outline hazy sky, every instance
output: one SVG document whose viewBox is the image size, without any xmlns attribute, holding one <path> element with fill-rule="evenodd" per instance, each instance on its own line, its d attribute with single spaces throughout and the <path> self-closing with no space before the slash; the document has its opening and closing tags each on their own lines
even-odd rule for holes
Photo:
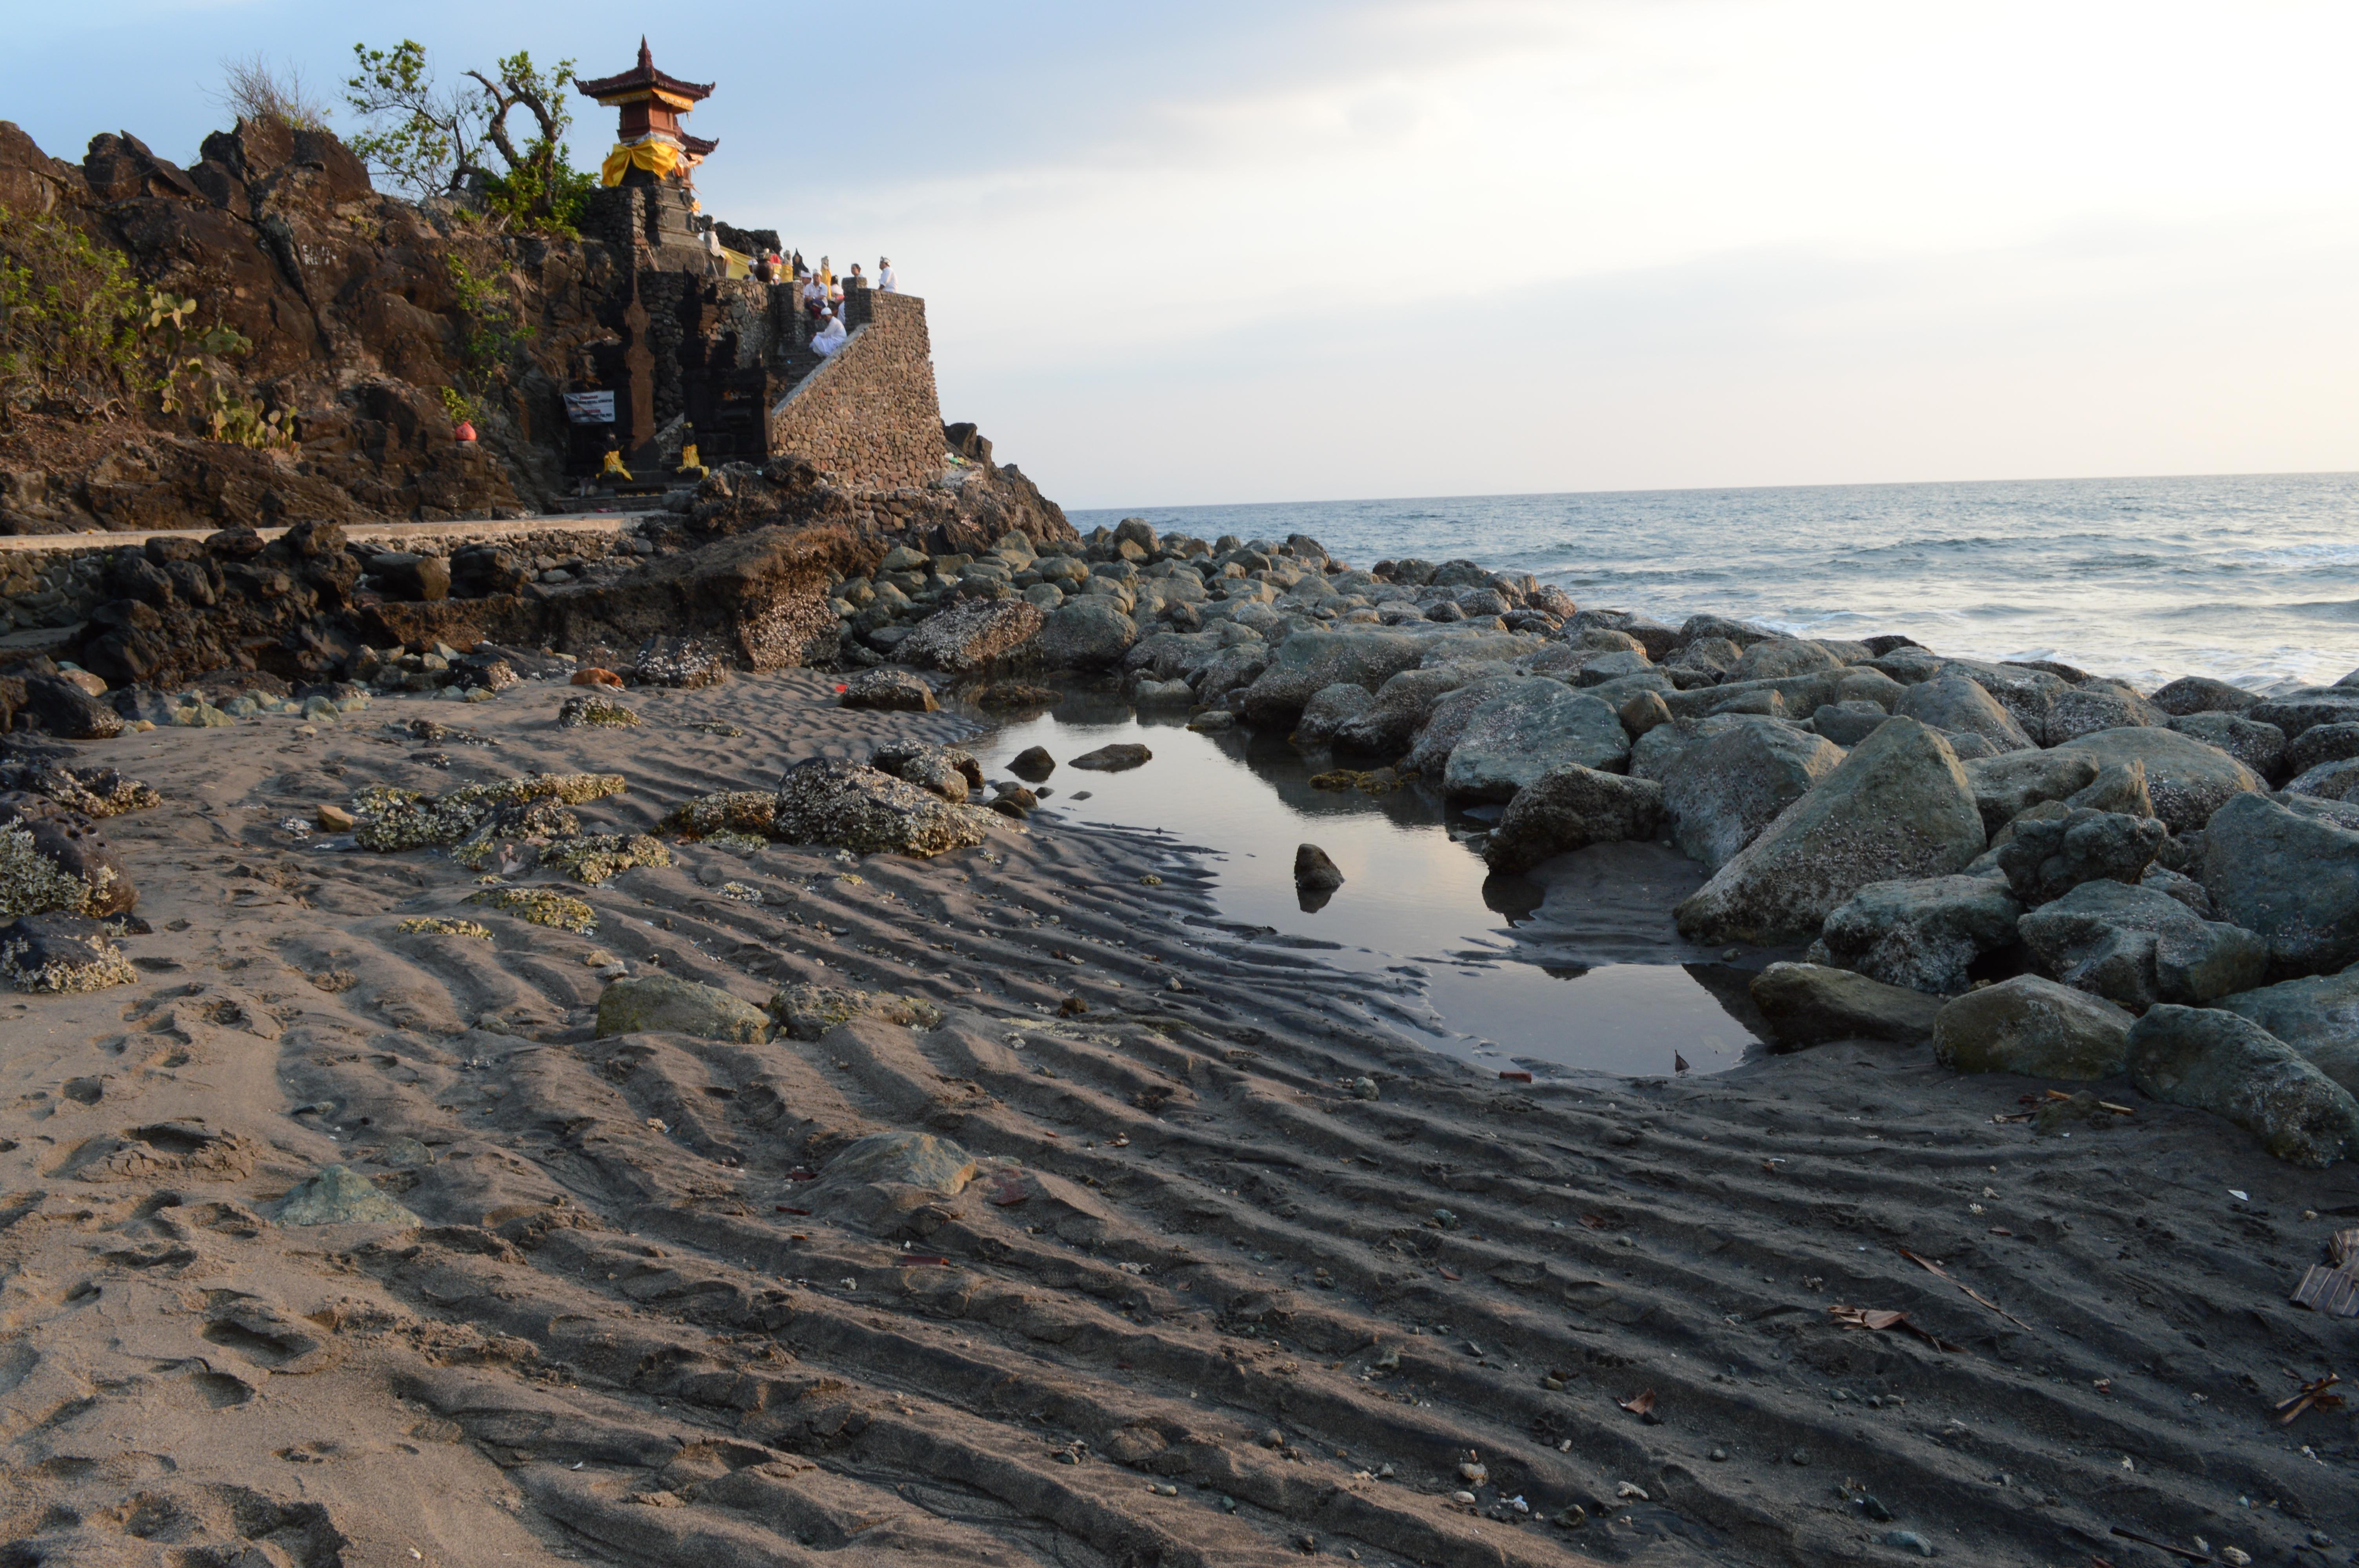
<svg viewBox="0 0 2359 1568">
<path fill-rule="evenodd" d="M 97 131 L 127 128 L 182 160 L 222 117 L 209 98 L 221 57 L 265 50 L 332 90 L 356 40 L 426 42 L 447 75 L 519 47 L 599 75 L 625 67 L 646 26 L 659 65 L 719 88 L 690 124 L 723 146 L 699 178 L 707 210 L 842 262 L 892 254 L 906 287 L 927 297 L 946 417 L 970 419 L 1070 506 L 1801 482 L 2359 468 L 2359 159 L 2353 157 L 2359 6 L 2259 0 L 2221 5 L 1689 0 L 1354 4 L 700 5 L 397 4 L 347 11 L 308 0 L 135 1 L 16 16 L 0 68 L 0 113 L 69 158 Z M 574 147 L 593 164 L 612 135 L 587 101 Z"/>
</svg>

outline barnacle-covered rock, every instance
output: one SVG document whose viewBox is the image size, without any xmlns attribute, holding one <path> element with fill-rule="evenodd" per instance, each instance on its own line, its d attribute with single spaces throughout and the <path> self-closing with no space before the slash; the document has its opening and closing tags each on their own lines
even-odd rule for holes
<svg viewBox="0 0 2359 1568">
<path fill-rule="evenodd" d="M 66 808 L 95 819 L 160 806 L 162 797 L 154 788 L 109 767 L 73 767 L 60 760 L 38 755 L 0 762 L 0 793 L 19 791 L 46 797 Z"/>
<path fill-rule="evenodd" d="M 354 839 L 362 848 L 385 852 L 461 843 L 472 839 L 486 844 L 495 838 L 571 836 L 580 832 L 579 821 L 558 808 L 622 793 L 627 788 L 622 774 L 568 773 L 535 775 L 465 786 L 436 795 L 383 785 L 371 786 L 354 798 L 352 810 L 362 820 Z"/>
<path fill-rule="evenodd" d="M 773 827 L 777 800 L 774 791 L 732 791 L 708 795 L 682 803 L 663 816 L 658 828 L 684 838 L 705 839 L 723 833 L 769 836 Z"/>
<path fill-rule="evenodd" d="M 545 888 L 503 887 L 486 889 L 470 896 L 468 902 L 491 907 L 533 924 L 585 935 L 594 930 L 597 912 L 584 901 Z"/>
<path fill-rule="evenodd" d="M 860 1016 L 917 1028 L 930 1029 L 941 1023 L 944 1014 L 937 1004 L 920 998 L 797 982 L 772 994 L 766 1011 L 781 1030 L 800 1041 L 816 1041 L 832 1029 Z"/>
<path fill-rule="evenodd" d="M 488 941 L 493 939 L 492 930 L 477 922 L 441 916 L 415 916 L 402 919 L 396 927 L 397 933 L 405 935 L 431 935 L 472 937 Z"/>
<path fill-rule="evenodd" d="M 950 849 L 983 844 L 994 816 L 979 808 L 955 804 L 877 769 L 842 759 L 818 758 L 793 766 L 782 779 L 777 799 L 774 835 L 792 842 L 823 844 L 865 853 L 898 852 L 928 859 Z"/>
<path fill-rule="evenodd" d="M 625 871 L 641 866 L 668 866 L 673 862 L 669 849 L 658 839 L 646 834 L 595 834 L 572 837 L 542 847 L 539 856 L 540 864 L 557 868 L 576 881 L 592 884 L 604 883 Z"/>
<path fill-rule="evenodd" d="M 588 727 L 625 728 L 636 726 L 642 721 L 635 710 L 592 689 L 567 697 L 560 706 L 556 721 L 560 728 Z"/>
<path fill-rule="evenodd" d="M 0 976 L 18 991 L 80 994 L 136 980 L 136 971 L 107 937 L 106 930 L 98 921 L 81 915 L 51 913 L 28 915 L 0 927 Z"/>
</svg>

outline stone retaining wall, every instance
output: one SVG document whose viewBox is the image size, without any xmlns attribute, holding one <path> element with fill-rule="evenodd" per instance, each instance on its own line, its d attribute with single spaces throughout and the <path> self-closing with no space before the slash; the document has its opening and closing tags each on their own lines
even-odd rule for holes
<svg viewBox="0 0 2359 1568">
<path fill-rule="evenodd" d="M 800 382 L 771 413 L 771 452 L 804 458 L 844 487 L 873 490 L 922 488 L 941 476 L 945 467 L 945 449 L 923 300 L 908 295 L 872 293 L 866 297 L 869 318 L 828 362 Z"/>
</svg>

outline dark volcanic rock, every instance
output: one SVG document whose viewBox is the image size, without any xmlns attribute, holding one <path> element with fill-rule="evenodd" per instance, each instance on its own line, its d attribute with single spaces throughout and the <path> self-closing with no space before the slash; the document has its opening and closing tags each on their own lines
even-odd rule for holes
<svg viewBox="0 0 2359 1568">
<path fill-rule="evenodd" d="M 1843 969 L 1811 964 L 1777 963 L 1767 967 L 1750 984 L 1750 994 L 1782 1049 L 1792 1049 L 1850 1037 L 1907 1044 L 1921 1041 L 1932 1033 L 1941 999 Z"/>
<path fill-rule="evenodd" d="M 122 733 L 123 720 L 110 706 L 59 675 L 35 676 L 27 680 L 23 710 L 42 729 L 62 740 L 110 739 Z"/>
</svg>

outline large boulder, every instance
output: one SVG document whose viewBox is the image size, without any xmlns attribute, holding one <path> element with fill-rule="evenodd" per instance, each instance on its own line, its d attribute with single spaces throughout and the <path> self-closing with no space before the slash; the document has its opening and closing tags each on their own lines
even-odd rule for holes
<svg viewBox="0 0 2359 1568">
<path fill-rule="evenodd" d="M 1782 723 L 1732 724 L 1681 748 L 1661 772 L 1664 807 L 1672 822 L 1675 841 L 1685 855 L 1716 871 L 1729 862 L 1789 806 L 1840 766 L 1845 754 L 1836 743 Z"/>
<path fill-rule="evenodd" d="M 2071 688 L 2073 684 L 2052 671 L 2024 664 L 1945 659 L 1934 673 L 1935 679 L 1962 676 L 1973 681 L 2009 712 L 2026 735 L 2042 734 L 2048 709 Z"/>
<path fill-rule="evenodd" d="M 2249 989 L 2266 978 L 2268 963 L 2267 944 L 2250 931 L 2224 923 L 2204 920 L 2178 900 L 2156 889 L 2102 880 L 2084 882 L 2056 901 L 2024 915 L 2017 929 L 2039 970 L 2059 981 L 2108 999 L 2136 1013 L 2161 1002 L 2195 1004 Z"/>
<path fill-rule="evenodd" d="M 80 686 L 58 675 L 35 675 L 25 680 L 25 697 L 18 710 L 52 736 L 66 740 L 112 739 L 123 732 L 124 721 L 114 709 Z"/>
<path fill-rule="evenodd" d="M 2283 762 L 2289 772 L 2299 775 L 2321 765 L 2359 759 L 2359 722 L 2343 722 L 2311 726 L 2288 746 Z"/>
<path fill-rule="evenodd" d="M 1463 737 L 1475 714 L 1495 697 L 1512 688 L 1518 677 L 1504 675 L 1488 675 L 1468 681 L 1433 702 L 1428 719 L 1417 733 L 1399 766 L 1432 782 L 1439 780 L 1456 744 Z M 1525 677 L 1537 694 L 1545 696 L 1540 687 L 1559 684 L 1541 677 Z"/>
<path fill-rule="evenodd" d="M 2209 677 L 2189 676 L 2177 678 L 2156 691 L 2151 701 L 2167 715 L 2182 717 L 2212 712 L 2234 714 L 2245 713 L 2264 700 L 2259 695 Z"/>
<path fill-rule="evenodd" d="M 978 807 L 951 804 L 934 794 L 879 770 L 842 759 L 815 757 L 791 767 L 781 780 L 773 818 L 772 834 L 787 841 L 826 845 L 864 853 L 897 852 L 928 859 L 947 850 L 983 844 L 994 815 Z"/>
<path fill-rule="evenodd" d="M 1944 740 L 1919 721 L 1897 718 L 1881 727 L 1676 910 L 1679 929 L 1697 939 L 1772 941 L 1813 935 L 1832 909 L 1872 881 L 1945 875 L 1961 870 L 1983 849 L 1986 840 L 1982 820 L 1962 768 Z"/>
<path fill-rule="evenodd" d="M 2318 725 L 2359 722 L 2359 690 L 2331 689 L 2322 692 L 2313 688 L 2309 693 L 2289 696 L 2260 703 L 2246 710 L 2245 717 L 2274 725 L 2286 734 L 2289 741 L 2296 741 L 2309 730 Z"/>
<path fill-rule="evenodd" d="M 2336 801 L 2359 801 L 2359 759 L 2347 759 L 2317 764 L 2287 782 L 2285 794 Z"/>
<path fill-rule="evenodd" d="M 1869 1039 L 1902 1044 L 1919 1042 L 1931 1033 L 1941 1005 L 1940 999 L 1844 969 L 1813 964 L 1782 962 L 1770 964 L 1750 982 L 1749 992 L 1780 1049 L 1790 1050 L 1841 1039 Z"/>
<path fill-rule="evenodd" d="M 1137 626 L 1112 598 L 1084 594 L 1069 600 L 1048 613 L 1040 630 L 1038 646 L 1043 664 L 1050 669 L 1103 670 L 1118 665 L 1137 638 Z"/>
<path fill-rule="evenodd" d="M 1475 710 L 1444 766 L 1443 793 L 1453 800 L 1504 801 L 1552 768 L 1570 763 L 1608 772 L 1627 768 L 1630 741 L 1612 707 L 1599 697 L 1574 691 L 1555 681 L 1540 678 L 1516 681 Z"/>
<path fill-rule="evenodd" d="M 839 647 L 840 625 L 830 607 L 831 580 L 857 557 L 858 546 L 849 531 L 840 526 L 790 527 L 762 526 L 656 559 L 621 578 L 552 589 L 538 601 L 538 641 L 560 647 L 636 648 L 651 638 L 694 638 L 733 665 L 758 672 L 799 665 L 834 656 Z M 440 607 L 473 613 L 466 603 Z"/>
<path fill-rule="evenodd" d="M 2225 752 L 2265 779 L 2280 777 L 2288 749 L 2285 735 L 2276 726 L 2251 719 L 2233 711 L 2206 710 L 2169 719 L 2167 728 Z"/>
<path fill-rule="evenodd" d="M 81 993 L 138 981 L 138 973 L 110 940 L 108 929 L 96 918 L 60 912 L 28 914 L 0 926 L 0 978 L 16 989 L 31 992 Z"/>
<path fill-rule="evenodd" d="M 2169 835 L 2159 819 L 2068 806 L 2061 816 L 2017 817 L 2007 841 L 1996 849 L 1997 863 L 2016 896 L 2027 909 L 2046 904 L 2094 880 L 2131 884 L 2138 881 Z"/>
<path fill-rule="evenodd" d="M 1964 762 L 1964 771 L 1987 832 L 1994 835 L 2031 807 L 2051 801 L 2063 801 L 2093 783 L 2102 768 L 2096 759 L 2076 752 L 2031 750 Z"/>
<path fill-rule="evenodd" d="M 2142 726 L 2164 726 L 2171 716 L 2131 688 L 2114 682 L 2091 680 L 2062 694 L 2051 704 L 2046 715 L 2042 738 L 2044 744 L 2054 747 L 2100 730 Z"/>
<path fill-rule="evenodd" d="M 1339 724 L 1332 737 L 1335 745 L 1383 756 L 1395 756 L 1405 751 L 1431 717 L 1436 703 L 1473 678 L 1484 678 L 1470 673 L 1468 666 L 1454 665 L 1405 670 L 1389 677 L 1376 689 L 1374 701 L 1366 709 Z"/>
<path fill-rule="evenodd" d="M 1046 618 L 1039 607 L 1023 600 L 965 599 L 922 621 L 897 647 L 897 657 L 909 664 L 956 674 L 969 673 L 1020 658 L 1032 651 Z"/>
<path fill-rule="evenodd" d="M 1915 990 L 1945 994 L 1963 991 L 1970 985 L 1969 968 L 1979 957 L 2013 945 L 2022 907 L 2002 880 L 1985 876 L 1951 876 L 1868 883 L 1830 913 L 1811 953 L 1812 958 Z"/>
<path fill-rule="evenodd" d="M 2176 834 L 2201 827 L 2213 812 L 2237 794 L 2258 794 L 2266 786 L 2252 770 L 2222 751 L 2172 730 L 2158 727 L 2135 727 L 2109 730 L 2082 736 L 2055 749 L 2058 753 L 2084 756 L 2103 768 L 2142 761 L 2155 813 Z"/>
<path fill-rule="evenodd" d="M 1418 667 L 1433 644 L 1426 638 L 1388 628 L 1356 625 L 1334 630 L 1306 630 L 1290 634 L 1270 657 L 1262 674 L 1243 692 L 1241 710 L 1248 721 L 1259 726 L 1288 729 L 1313 695 L 1325 687 L 1346 681 L 1376 691 L 1395 674 Z"/>
<path fill-rule="evenodd" d="M 1651 838 L 1659 826 L 1664 809 L 1664 791 L 1659 784 L 1570 762 L 1551 769 L 1516 793 L 1484 844 L 1484 858 L 1494 871 L 1519 872 L 1552 857 L 1597 843 Z"/>
<path fill-rule="evenodd" d="M 2299 1166 L 2320 1170 L 2359 1149 L 2359 1100 L 2282 1041 L 2245 1017 L 2223 1010 L 2165 1005 L 2154 1008 L 2129 1031 L 2128 1068 L 2139 1089 L 2159 1100 L 2214 1112 L 2254 1133 L 2272 1155 Z"/>
<path fill-rule="evenodd" d="M 2124 1071 L 2133 1015 L 2108 1000 L 2036 976 L 2020 976 L 1961 996 L 1943 1006 L 1933 1030 L 1936 1055 L 1942 1064 L 1962 1073 L 2008 1072 L 2030 1076 L 2087 1081 L 2112 1077 Z"/>
<path fill-rule="evenodd" d="M 607 986 L 598 1000 L 595 1033 L 601 1038 L 646 1032 L 675 1033 L 703 1039 L 756 1044 L 768 1037 L 768 1019 L 761 1009 L 717 988 L 663 974 L 653 974 L 640 978 L 617 979 Z"/>
<path fill-rule="evenodd" d="M 1895 712 L 1946 731 L 1983 735 L 2001 752 L 2032 750 L 2034 742 L 2020 722 L 1979 683 L 1962 675 L 1948 675 L 1908 687 L 1895 706 Z"/>
<path fill-rule="evenodd" d="M 1346 723 L 1365 714 L 1377 699 L 1364 687 L 1352 683 L 1339 683 L 1316 692 L 1304 708 L 1292 737 L 1301 744 L 1313 745 L 1330 743 Z"/>
<path fill-rule="evenodd" d="M 2220 917 L 2260 935 L 2268 943 L 2272 975 L 2283 979 L 2340 970 L 2359 959 L 2359 832 L 2255 795 L 2235 796 L 2209 819 L 2197 871 Z"/>
<path fill-rule="evenodd" d="M 2298 979 L 2221 997 L 2212 1005 L 2236 1012 L 2256 1023 L 2297 1051 L 2345 1088 L 2359 1095 L 2359 964 L 2333 975 Z"/>
<path fill-rule="evenodd" d="M 1730 676 L 1733 680 L 1767 679 L 1805 674 L 1840 666 L 1843 662 L 1816 643 L 1788 637 L 1776 637 L 1756 643 L 1744 651 Z"/>
<path fill-rule="evenodd" d="M 839 698 L 840 707 L 860 710 L 926 712 L 938 710 L 940 705 L 927 683 L 919 676 L 907 670 L 879 667 L 852 676 Z"/>
</svg>

